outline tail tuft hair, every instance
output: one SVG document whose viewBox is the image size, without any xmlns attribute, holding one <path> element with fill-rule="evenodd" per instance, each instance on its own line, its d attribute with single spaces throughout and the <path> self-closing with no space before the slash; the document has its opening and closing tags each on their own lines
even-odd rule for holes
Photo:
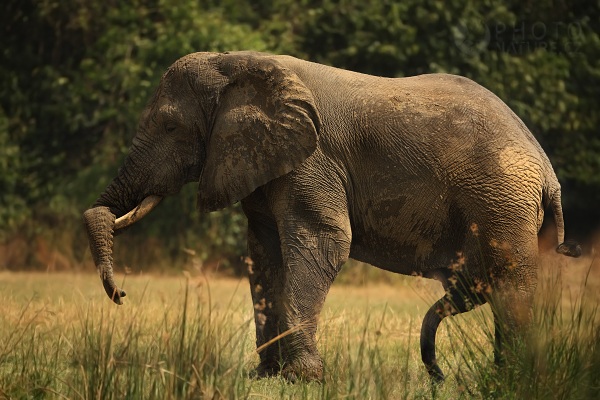
<svg viewBox="0 0 600 400">
<path fill-rule="evenodd" d="M 576 242 L 571 240 L 568 240 L 558 245 L 557 249 L 556 247 L 556 252 L 567 256 L 576 258 L 581 256 L 582 252 L 581 247 Z"/>
</svg>

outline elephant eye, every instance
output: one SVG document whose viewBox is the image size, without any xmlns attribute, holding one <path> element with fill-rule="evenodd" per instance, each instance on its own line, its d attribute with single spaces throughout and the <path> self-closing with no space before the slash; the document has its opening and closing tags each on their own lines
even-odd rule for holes
<svg viewBox="0 0 600 400">
<path fill-rule="evenodd" d="M 172 123 L 168 123 L 165 125 L 165 129 L 167 133 L 172 133 L 176 128 L 176 124 Z"/>
</svg>

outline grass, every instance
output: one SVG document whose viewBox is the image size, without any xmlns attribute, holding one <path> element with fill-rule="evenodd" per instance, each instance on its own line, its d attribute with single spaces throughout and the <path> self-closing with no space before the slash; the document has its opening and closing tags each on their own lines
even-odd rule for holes
<svg viewBox="0 0 600 400">
<path fill-rule="evenodd" d="M 600 335 L 598 314 L 600 275 L 591 260 L 570 260 L 552 255 L 544 258 L 531 335 L 505 369 L 498 371 L 493 363 L 493 323 L 489 306 L 444 321 L 438 332 L 438 356 L 448 380 L 441 387 L 431 386 L 420 359 L 419 340 L 421 321 L 430 304 L 443 294 L 442 287 L 433 281 L 411 277 L 393 278 L 390 283 L 334 284 L 322 313 L 317 344 L 326 364 L 324 382 L 290 384 L 280 378 L 250 380 L 247 375 L 259 361 L 254 351 L 254 322 L 247 280 L 217 279 L 197 277 L 126 276 L 124 287 L 128 292 L 125 305 L 118 308 L 105 297 L 99 277 L 89 274 L 0 273 L 0 398 L 122 399 L 127 398 L 287 399 L 514 398 L 592 399 L 600 397 Z M 353 271 L 346 271 L 339 280 L 344 282 Z"/>
</svg>

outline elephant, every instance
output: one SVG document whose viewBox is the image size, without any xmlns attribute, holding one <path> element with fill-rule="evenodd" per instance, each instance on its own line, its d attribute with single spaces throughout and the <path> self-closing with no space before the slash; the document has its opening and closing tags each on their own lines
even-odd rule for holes
<svg viewBox="0 0 600 400">
<path fill-rule="evenodd" d="M 495 360 L 502 363 L 507 345 L 528 325 L 537 282 L 538 236 L 547 206 L 551 206 L 557 228 L 558 253 L 577 258 L 582 252 L 577 242 L 564 240 L 561 188 L 548 157 L 524 123 L 494 94 L 467 78 L 448 74 L 431 74 L 402 78 L 384 78 L 343 70 L 282 55 L 244 51 L 217 53 L 200 52 L 182 57 L 169 67 L 142 113 L 136 135 L 121 169 L 83 218 L 93 259 L 108 296 L 119 305 L 126 293 L 114 284 L 112 252 L 113 239 L 149 212 L 163 197 L 177 194 L 185 183 L 198 182 L 197 210 L 210 213 L 240 201 L 248 222 L 247 252 L 250 260 L 249 277 L 260 362 L 254 373 L 261 378 L 281 374 L 289 379 L 322 379 L 324 365 L 315 340 L 318 319 L 330 286 L 348 257 L 396 273 L 440 280 L 446 294 L 432 305 L 424 317 L 421 334 L 422 359 L 431 377 L 440 382 L 444 377 L 435 358 L 435 333 L 442 319 L 490 302 L 495 319 Z"/>
</svg>

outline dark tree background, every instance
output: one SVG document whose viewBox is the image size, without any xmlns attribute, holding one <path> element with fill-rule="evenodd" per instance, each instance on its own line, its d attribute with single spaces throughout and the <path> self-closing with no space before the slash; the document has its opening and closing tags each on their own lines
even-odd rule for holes
<svg viewBox="0 0 600 400">
<path fill-rule="evenodd" d="M 376 75 L 398 77 L 437 72 L 459 74 L 471 78 L 498 95 L 523 119 L 550 157 L 562 185 L 568 235 L 584 241 L 600 226 L 600 140 L 598 107 L 600 102 L 600 4 L 588 1 L 407 0 L 402 2 L 361 0 L 329 1 L 286 0 L 245 2 L 240 1 L 140 0 L 125 2 L 114 0 L 5 0 L 0 7 L 0 268 L 79 268 L 88 263 L 87 244 L 80 228 L 80 216 L 110 181 L 126 155 L 141 112 L 165 69 L 181 56 L 196 51 L 254 50 L 293 55 L 307 60 Z M 245 249 L 245 220 L 238 205 L 220 213 L 201 215 L 194 209 L 196 188 L 189 184 L 180 195 L 168 199 L 145 220 L 116 241 L 116 258 L 138 270 L 154 267 L 181 268 L 201 263 L 239 268 Z"/>
</svg>

